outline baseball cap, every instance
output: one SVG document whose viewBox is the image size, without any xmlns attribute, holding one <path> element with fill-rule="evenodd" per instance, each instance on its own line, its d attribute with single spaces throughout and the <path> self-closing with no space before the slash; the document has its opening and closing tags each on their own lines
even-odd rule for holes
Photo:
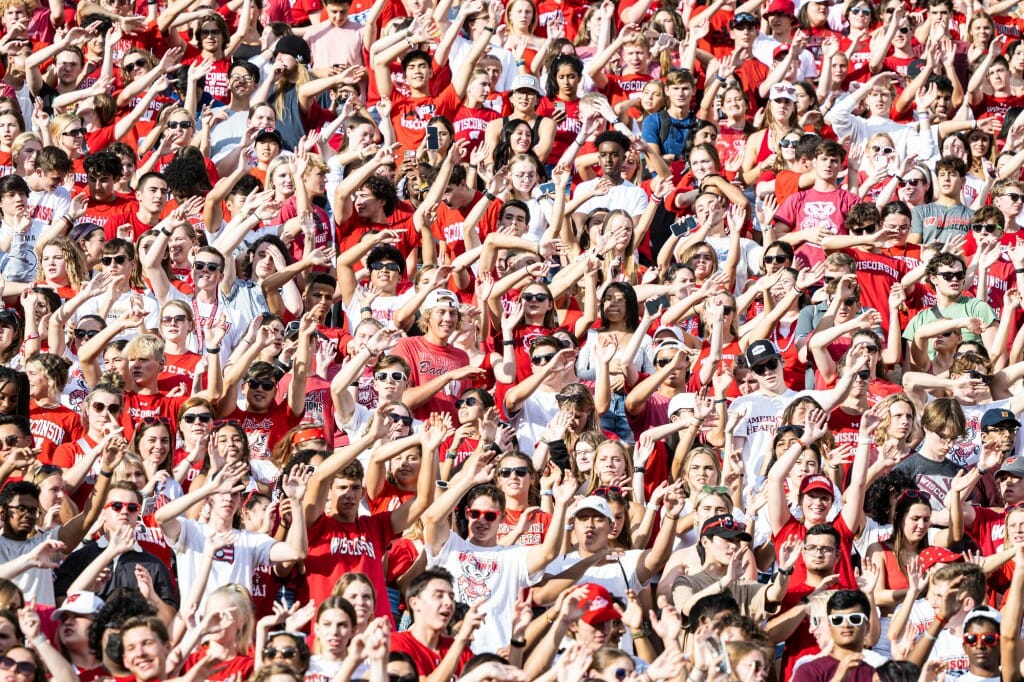
<svg viewBox="0 0 1024 682">
<path fill-rule="evenodd" d="M 1021 423 L 1012 411 L 1007 409 L 989 409 L 983 415 L 981 422 L 981 427 L 985 428 L 1005 423 L 1010 423 L 1019 428 Z"/>
<path fill-rule="evenodd" d="M 730 22 L 730 27 L 734 28 L 741 25 L 759 25 L 759 20 L 752 14 L 746 12 L 742 12 L 735 15 L 733 19 Z"/>
<path fill-rule="evenodd" d="M 753 342 L 748 346 L 744 356 L 748 367 L 752 368 L 756 366 L 772 359 L 781 357 L 778 350 L 772 341 L 768 340 L 758 340 Z"/>
<path fill-rule="evenodd" d="M 793 16 L 795 15 L 795 4 L 790 0 L 773 0 L 769 4 L 766 9 L 761 12 L 764 17 L 772 14 L 783 14 Z"/>
<path fill-rule="evenodd" d="M 308 65 L 311 61 L 311 50 L 308 43 L 301 37 L 294 35 L 285 35 L 280 38 L 274 48 L 274 54 L 287 54 L 295 58 L 298 63 Z"/>
<path fill-rule="evenodd" d="M 90 591 L 80 591 L 68 594 L 61 606 L 51 614 L 51 620 L 58 621 L 62 613 L 72 613 L 80 615 L 95 615 L 106 603 L 94 593 Z"/>
<path fill-rule="evenodd" d="M 682 345 L 684 341 L 682 330 L 674 325 L 665 325 L 659 327 L 653 334 L 655 344 L 660 346 L 674 342 L 678 345 Z"/>
<path fill-rule="evenodd" d="M 592 510 L 597 512 L 604 516 L 610 521 L 615 521 L 609 505 L 606 499 L 596 495 L 589 495 L 578 502 L 574 514 L 574 518 L 583 510 Z"/>
<path fill-rule="evenodd" d="M 751 534 L 747 532 L 745 524 L 736 520 L 730 514 L 722 514 L 712 517 L 705 521 L 701 529 L 701 537 L 721 537 L 727 539 L 737 538 L 743 541 L 751 542 L 752 538 Z"/>
<path fill-rule="evenodd" d="M 420 307 L 421 310 L 427 310 L 440 307 L 446 307 L 459 308 L 459 301 L 455 293 L 447 289 L 438 289 L 429 293 Z"/>
<path fill-rule="evenodd" d="M 70 231 L 69 236 L 72 241 L 76 241 L 87 237 L 97 230 L 103 230 L 103 226 L 95 223 L 83 220 L 76 223 Z"/>
<path fill-rule="evenodd" d="M 790 44 L 786 43 L 782 43 L 774 48 L 773 53 L 773 60 L 777 60 L 784 55 L 790 52 L 791 48 Z"/>
<path fill-rule="evenodd" d="M 796 89 L 792 84 L 785 81 L 781 81 L 773 85 L 770 90 L 769 97 L 770 101 L 787 100 L 795 102 L 796 100 Z"/>
<path fill-rule="evenodd" d="M 969 612 L 965 618 L 963 625 L 965 630 L 972 620 L 982 619 L 989 620 L 997 624 L 1001 624 L 1003 616 L 1000 611 L 992 607 L 986 605 L 982 605 Z"/>
<path fill-rule="evenodd" d="M 919 561 L 923 570 L 927 571 L 935 565 L 941 563 L 954 563 L 963 560 L 963 554 L 955 552 L 943 547 L 931 546 L 919 552 Z"/>
<path fill-rule="evenodd" d="M 996 472 L 995 475 L 997 477 L 1001 474 L 1008 474 L 1020 478 L 1024 478 L 1024 458 L 1012 456 L 1007 458 Z"/>
<path fill-rule="evenodd" d="M 267 127 L 259 131 L 254 138 L 254 142 L 260 142 L 269 139 L 275 141 L 279 147 L 283 147 L 283 139 L 280 133 L 275 128 Z"/>
<path fill-rule="evenodd" d="M 586 595 L 583 602 L 588 606 L 586 611 L 580 618 L 589 625 L 597 625 L 614 620 L 621 620 L 621 614 L 614 608 L 611 595 L 606 588 L 595 583 L 585 583 L 580 586 L 586 588 Z"/>
<path fill-rule="evenodd" d="M 670 399 L 668 406 L 668 415 L 670 416 L 683 409 L 694 410 L 696 402 L 696 397 L 694 393 L 678 393 Z"/>
<path fill-rule="evenodd" d="M 529 89 L 540 95 L 539 80 L 536 76 L 529 74 L 520 74 L 513 79 L 510 90 L 513 92 L 522 89 Z"/>
<path fill-rule="evenodd" d="M 802 480 L 799 491 L 800 496 L 812 491 L 820 490 L 827 492 L 834 497 L 835 493 L 833 482 L 826 476 L 819 474 L 812 474 L 807 476 Z"/>
</svg>

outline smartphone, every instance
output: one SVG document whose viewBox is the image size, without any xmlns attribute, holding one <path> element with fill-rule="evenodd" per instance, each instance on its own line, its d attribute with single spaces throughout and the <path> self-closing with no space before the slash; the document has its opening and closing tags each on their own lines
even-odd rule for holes
<svg viewBox="0 0 1024 682">
<path fill-rule="evenodd" d="M 426 130 L 427 150 L 436 151 L 440 150 L 439 131 L 437 126 L 428 126 Z"/>
<path fill-rule="evenodd" d="M 718 670 L 720 674 L 731 677 L 731 667 L 727 651 L 720 639 L 716 638 L 712 638 L 708 640 L 711 647 L 720 658 L 720 662 L 718 666 Z"/>
<path fill-rule="evenodd" d="M 547 182 L 539 185 L 539 190 L 543 195 L 547 196 L 554 195 L 555 191 L 555 182 Z"/>
<path fill-rule="evenodd" d="M 553 105 L 555 112 L 560 112 L 564 114 L 566 110 L 565 102 L 560 100 L 556 100 Z"/>
<path fill-rule="evenodd" d="M 653 315 L 657 313 L 659 309 L 667 309 L 669 306 L 669 299 L 667 295 L 662 295 L 652 299 L 648 299 L 645 303 L 646 310 L 649 315 Z"/>
<path fill-rule="evenodd" d="M 416 154 L 415 150 L 406 150 L 404 153 L 404 160 L 409 161 L 415 160 Z"/>
<path fill-rule="evenodd" d="M 670 229 L 673 235 L 679 237 L 687 235 L 697 227 L 696 218 L 693 216 L 687 216 L 670 224 Z"/>
</svg>

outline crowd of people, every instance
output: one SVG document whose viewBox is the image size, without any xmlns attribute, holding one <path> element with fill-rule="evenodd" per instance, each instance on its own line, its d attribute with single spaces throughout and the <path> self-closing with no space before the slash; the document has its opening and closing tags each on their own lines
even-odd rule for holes
<svg viewBox="0 0 1024 682">
<path fill-rule="evenodd" d="M 0 0 L 0 682 L 199 680 L 278 682 L 583 682 L 1024 682 L 1024 454 L 1018 454 L 1024 398 L 1024 38 L 1017 0 L 507 0 Z"/>
</svg>

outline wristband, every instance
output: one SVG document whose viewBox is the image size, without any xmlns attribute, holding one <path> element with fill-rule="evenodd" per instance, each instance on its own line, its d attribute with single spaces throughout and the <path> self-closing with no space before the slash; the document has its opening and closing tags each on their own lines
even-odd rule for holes
<svg viewBox="0 0 1024 682">
<path fill-rule="evenodd" d="M 671 521 L 676 521 L 680 518 L 679 517 L 678 515 L 674 516 L 667 514 L 666 513 L 665 518 Z"/>
<path fill-rule="evenodd" d="M 520 67 L 522 67 L 526 65 L 526 64 L 525 60 L 520 59 L 515 61 L 515 66 Z"/>
<path fill-rule="evenodd" d="M 547 490 L 541 490 L 539 494 L 542 496 L 553 497 L 553 490 L 545 489 Z"/>
<path fill-rule="evenodd" d="M 721 404 L 726 403 L 729 401 L 725 398 L 721 398 L 723 399 L 715 399 L 713 400 L 713 404 Z"/>
<path fill-rule="evenodd" d="M 798 438 L 794 441 L 797 443 L 801 446 L 802 449 L 808 449 L 808 445 L 800 438 Z"/>
<path fill-rule="evenodd" d="M 656 511 L 660 510 L 661 506 L 660 504 L 655 504 L 649 503 L 645 505 L 645 509 Z"/>
<path fill-rule="evenodd" d="M 166 228 L 161 228 L 160 232 L 165 236 L 170 237 L 172 233 L 171 231 Z"/>
<path fill-rule="evenodd" d="M 783 569 L 779 568 L 781 569 L 777 569 L 777 573 L 788 577 L 792 575 L 794 571 L 794 569 L 793 568 L 787 569 Z"/>
<path fill-rule="evenodd" d="M 525 648 L 527 643 L 525 639 L 510 639 L 510 646 L 513 648 Z"/>
<path fill-rule="evenodd" d="M 495 26 L 491 26 L 487 25 L 489 26 L 485 26 L 484 30 L 490 32 L 490 33 L 494 33 L 496 32 L 496 28 Z"/>
<path fill-rule="evenodd" d="M 502 342 L 502 346 L 513 346 L 515 345 L 515 341 L 513 340 L 503 340 Z"/>
<path fill-rule="evenodd" d="M 496 195 L 492 193 L 489 189 L 485 189 L 482 194 L 486 198 L 490 201 L 493 201 L 497 199 Z"/>
<path fill-rule="evenodd" d="M 208 354 L 219 354 L 221 349 L 219 345 L 215 347 L 207 347 L 205 352 Z"/>
<path fill-rule="evenodd" d="M 1024 268 L 1016 268 L 1015 271 L 1016 274 L 1024 274 Z"/>
<path fill-rule="evenodd" d="M 858 444 L 870 444 L 874 441 L 873 440 L 870 436 L 858 436 L 858 441 L 857 439 Z"/>
<path fill-rule="evenodd" d="M 719 83 L 724 84 L 727 82 L 727 79 L 718 75 L 716 75 L 716 79 L 717 79 Z"/>
<path fill-rule="evenodd" d="M 360 312 L 363 313 L 368 312 L 372 313 L 372 308 L 368 306 L 364 306 L 360 308 Z"/>
<path fill-rule="evenodd" d="M 25 337 L 24 341 L 28 341 L 33 340 L 40 338 L 40 334 L 38 333 L 32 333 Z"/>
<path fill-rule="evenodd" d="M 641 466 L 637 467 L 634 467 L 634 474 L 645 474 L 646 472 L 646 468 Z M 660 508 L 656 506 L 652 508 Z"/>
<path fill-rule="evenodd" d="M 641 630 L 639 631 L 631 631 L 631 635 L 634 640 L 642 639 L 647 637 L 647 631 Z"/>
<path fill-rule="evenodd" d="M 112 478 L 113 471 L 108 471 L 100 470 L 99 475 L 109 479 Z"/>
</svg>

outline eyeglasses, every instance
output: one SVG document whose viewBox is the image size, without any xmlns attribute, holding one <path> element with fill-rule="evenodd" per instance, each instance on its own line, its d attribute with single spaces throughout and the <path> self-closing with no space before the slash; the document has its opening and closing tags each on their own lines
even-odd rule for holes
<svg viewBox="0 0 1024 682">
<path fill-rule="evenodd" d="M 895 151 L 893 147 L 885 147 L 877 145 L 872 145 L 871 149 L 875 153 L 881 153 L 886 155 L 891 154 Z"/>
<path fill-rule="evenodd" d="M 782 148 L 795 148 L 800 140 L 788 139 L 784 139 L 779 142 L 779 146 Z"/>
<path fill-rule="evenodd" d="M 776 264 L 780 265 L 784 264 L 789 261 L 789 256 L 782 254 L 777 254 L 773 255 L 768 255 L 764 256 L 764 264 Z"/>
<path fill-rule="evenodd" d="M 220 263 L 200 261 L 196 260 L 193 264 L 193 269 L 199 272 L 207 271 L 208 272 L 216 272 L 221 268 Z"/>
<path fill-rule="evenodd" d="M 607 498 L 611 495 L 622 495 L 623 489 L 619 486 L 601 486 L 593 490 L 591 494 L 600 497 Z"/>
<path fill-rule="evenodd" d="M 376 381 L 383 382 L 390 380 L 394 382 L 399 382 L 407 380 L 408 377 L 406 373 L 398 371 L 379 371 L 375 373 L 374 377 Z"/>
<path fill-rule="evenodd" d="M 851 227 L 849 231 L 852 235 L 859 236 L 869 234 L 873 234 L 877 228 L 877 224 L 870 224 L 855 228 Z"/>
<path fill-rule="evenodd" d="M 557 354 L 557 351 L 552 353 L 536 355 L 531 357 L 531 363 L 535 366 L 542 366 L 546 364 L 552 360 Z"/>
<path fill-rule="evenodd" d="M 90 409 L 97 414 L 108 413 L 112 415 L 119 415 L 122 409 L 122 405 L 118 403 L 105 404 L 94 400 L 90 402 Z"/>
<path fill-rule="evenodd" d="M 1012 192 L 1006 192 L 998 196 L 1008 197 L 1012 202 L 1019 202 L 1024 200 L 1024 194 Z"/>
<path fill-rule="evenodd" d="M 27 661 L 18 662 L 6 656 L 0 656 L 0 669 L 10 671 L 14 671 L 18 674 L 30 677 L 35 676 L 37 667 L 34 663 Z"/>
<path fill-rule="evenodd" d="M 498 470 L 498 473 L 501 478 L 510 478 L 513 474 L 519 478 L 523 478 L 530 474 L 530 471 L 528 467 L 523 466 L 521 467 L 503 467 Z"/>
<path fill-rule="evenodd" d="M 803 548 L 805 552 L 813 554 L 830 554 L 836 551 L 836 548 L 831 546 L 805 545 Z"/>
<path fill-rule="evenodd" d="M 185 323 L 188 319 L 186 315 L 174 315 L 172 316 L 165 316 L 161 318 L 161 323 L 166 324 L 181 324 Z"/>
<path fill-rule="evenodd" d="M 38 507 L 29 507 L 22 505 L 5 505 L 5 509 L 18 512 L 23 515 L 34 518 L 38 516 L 39 512 Z"/>
<path fill-rule="evenodd" d="M 378 261 L 369 265 L 369 269 L 372 271 L 386 270 L 390 272 L 401 272 L 402 267 L 398 264 L 393 262 L 382 262 Z"/>
<path fill-rule="evenodd" d="M 212 422 L 212 414 L 208 413 L 191 413 L 183 415 L 182 421 L 189 424 L 195 424 L 197 421 L 204 424 Z"/>
<path fill-rule="evenodd" d="M 763 376 L 770 372 L 776 371 L 780 365 L 778 358 L 773 358 L 764 363 L 753 366 L 751 369 L 756 375 Z"/>
<path fill-rule="evenodd" d="M 937 272 L 936 274 L 947 282 L 960 281 L 964 280 L 966 273 L 963 269 L 958 271 L 949 271 Z"/>
<path fill-rule="evenodd" d="M 125 72 L 133 72 L 138 69 L 144 69 L 148 68 L 148 63 L 144 60 L 140 59 L 140 60 L 133 62 L 127 62 L 122 65 L 122 70 Z"/>
<path fill-rule="evenodd" d="M 464 399 L 457 400 L 455 404 L 457 409 L 461 409 L 463 407 L 474 407 L 480 404 L 480 401 L 475 397 L 470 396 Z"/>
<path fill-rule="evenodd" d="M 125 509 L 129 513 L 137 513 L 141 508 L 141 504 L 134 502 L 129 502 L 113 501 L 105 504 L 103 508 L 112 509 L 116 512 L 120 512 Z"/>
<path fill-rule="evenodd" d="M 976 233 L 984 232 L 990 234 L 1003 230 L 998 224 L 987 223 L 985 224 L 971 224 L 971 230 Z"/>
<path fill-rule="evenodd" d="M 467 517 L 472 520 L 477 520 L 482 519 L 487 522 L 493 522 L 497 520 L 500 512 L 494 511 L 487 511 L 475 509 L 467 509 L 465 513 Z"/>
<path fill-rule="evenodd" d="M 972 380 L 980 382 L 985 385 L 988 386 L 992 383 L 992 376 L 973 370 L 968 370 L 965 372 Z"/>
<path fill-rule="evenodd" d="M 831 614 L 827 617 L 832 626 L 838 627 L 849 624 L 855 627 L 858 627 L 866 623 L 868 618 L 864 613 L 851 613 L 849 614 Z"/>
<path fill-rule="evenodd" d="M 1000 641 L 1000 633 L 968 633 L 963 635 L 963 644 L 966 646 L 975 646 L 979 648 L 994 648 Z"/>
<path fill-rule="evenodd" d="M 406 416 L 393 413 L 388 415 L 391 421 L 398 423 L 399 422 L 403 425 L 407 427 L 411 427 L 414 420 L 412 416 Z"/>
<path fill-rule="evenodd" d="M 272 380 L 266 379 L 261 380 L 259 379 L 252 379 L 246 382 L 250 389 L 261 389 L 265 391 L 273 390 L 277 386 L 277 382 Z"/>
<path fill-rule="evenodd" d="M 912 187 L 916 187 L 924 183 L 924 178 L 910 178 L 898 181 L 899 187 L 904 187 L 908 185 Z"/>
<path fill-rule="evenodd" d="M 63 136 L 76 137 L 80 136 L 84 136 L 87 132 L 85 128 L 77 128 L 75 129 L 67 130 L 61 133 Z"/>
<path fill-rule="evenodd" d="M 536 302 L 541 303 L 549 301 L 551 297 L 546 293 L 523 293 L 520 298 L 525 302 L 530 303 Z"/>
<path fill-rule="evenodd" d="M 128 259 L 128 255 L 120 254 L 119 255 L 109 256 L 102 256 L 100 260 L 103 266 L 110 266 L 115 264 L 122 265 L 126 263 Z"/>
<path fill-rule="evenodd" d="M 76 329 L 73 333 L 75 338 L 79 340 L 87 339 L 91 339 L 99 334 L 99 330 L 90 330 Z"/>
<path fill-rule="evenodd" d="M 299 653 L 297 647 L 285 647 L 281 648 L 269 647 L 265 647 L 263 651 L 263 657 L 268 659 L 281 658 L 288 660 L 295 658 Z"/>
</svg>

